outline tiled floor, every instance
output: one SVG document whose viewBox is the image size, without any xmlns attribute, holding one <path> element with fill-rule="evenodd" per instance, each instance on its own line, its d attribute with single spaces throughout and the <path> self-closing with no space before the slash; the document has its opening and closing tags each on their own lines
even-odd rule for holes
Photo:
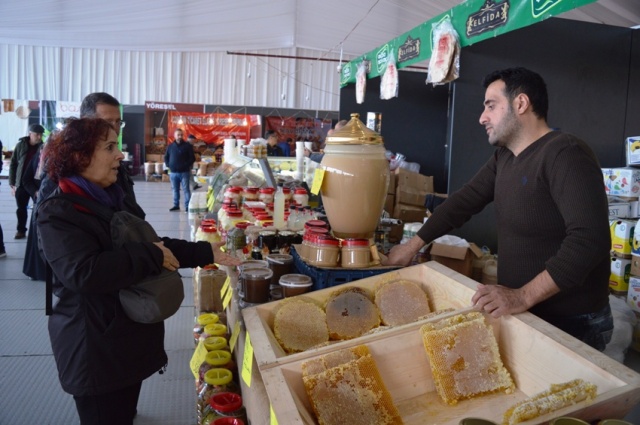
<svg viewBox="0 0 640 425">
<path fill-rule="evenodd" d="M 23 275 L 22 268 L 26 241 L 13 239 L 16 224 L 15 202 L 5 179 L 0 181 L 0 223 L 3 229 L 8 256 L 0 260 L 0 425 L 73 425 L 79 423 L 72 398 L 62 391 L 58 382 L 46 327 L 44 282 L 30 280 Z M 144 382 L 135 425 L 194 425 L 196 421 L 194 380 L 189 368 L 189 361 L 193 352 L 192 328 L 194 312 L 190 269 L 182 271 L 185 282 L 185 299 L 179 313 L 167 320 L 165 345 L 169 358 L 169 367 L 167 373 L 149 378 Z M 147 213 L 147 218 L 160 235 L 189 239 L 190 231 L 187 214 L 167 211 L 173 202 L 169 183 L 150 183 L 137 181 L 135 189 L 139 202 Z M 640 353 L 629 350 L 625 363 L 635 370 L 640 372 Z M 640 424 L 640 405 L 625 419 L 635 424 Z"/>
</svg>

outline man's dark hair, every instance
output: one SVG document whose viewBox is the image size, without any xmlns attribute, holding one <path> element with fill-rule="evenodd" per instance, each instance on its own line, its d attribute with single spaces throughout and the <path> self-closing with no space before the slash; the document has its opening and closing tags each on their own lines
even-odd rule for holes
<svg viewBox="0 0 640 425">
<path fill-rule="evenodd" d="M 267 139 L 272 136 L 277 136 L 276 132 L 272 130 L 267 130 L 269 131 L 266 131 L 265 135 L 265 139 Z"/>
<path fill-rule="evenodd" d="M 108 93 L 100 92 L 96 92 L 88 95 L 83 99 L 80 109 L 80 117 L 83 118 L 95 117 L 97 105 L 100 104 L 105 104 L 117 107 L 121 106 L 120 105 L 119 101 Z"/>
<path fill-rule="evenodd" d="M 495 81 L 500 80 L 505 83 L 505 93 L 510 102 L 518 95 L 522 93 L 528 96 L 532 106 L 532 111 L 540 118 L 547 120 L 548 106 L 548 95 L 545 81 L 540 75 L 532 71 L 522 67 L 516 67 L 495 71 L 486 76 L 483 82 L 483 87 L 486 88 Z"/>
</svg>

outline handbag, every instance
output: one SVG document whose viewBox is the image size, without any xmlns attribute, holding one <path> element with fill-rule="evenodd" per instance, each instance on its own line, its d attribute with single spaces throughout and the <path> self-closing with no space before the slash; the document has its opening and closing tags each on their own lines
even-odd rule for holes
<svg viewBox="0 0 640 425">
<path fill-rule="evenodd" d="M 170 271 L 163 268 L 159 274 L 149 276 L 130 286 L 119 291 L 119 296 L 124 312 L 133 321 L 147 324 L 160 322 L 168 318 L 177 312 L 184 298 L 184 290 L 181 275 L 176 271 Z M 116 249 L 129 242 L 157 242 L 161 240 L 151 225 L 146 221 L 126 211 L 115 212 L 109 208 L 95 201 L 75 194 L 62 193 L 49 198 L 61 198 L 82 206 L 110 224 L 110 231 L 113 244 Z"/>
</svg>

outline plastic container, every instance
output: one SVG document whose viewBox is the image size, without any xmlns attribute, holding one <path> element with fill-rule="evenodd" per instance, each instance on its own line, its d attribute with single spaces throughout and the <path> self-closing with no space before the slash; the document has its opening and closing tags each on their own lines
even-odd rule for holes
<svg viewBox="0 0 640 425">
<path fill-rule="evenodd" d="M 227 393 L 218 393 L 211 397 L 209 404 L 217 418 L 213 422 L 214 424 L 227 423 L 237 423 L 239 422 L 228 422 L 230 420 L 237 420 L 241 421 L 240 423 L 246 423 L 247 420 L 246 411 L 243 405 L 242 397 L 238 394 L 229 392 Z M 221 422 L 224 418 L 227 422 Z"/>
<path fill-rule="evenodd" d="M 309 198 L 309 196 L 307 190 L 301 187 L 297 188 L 296 188 L 293 195 L 293 199 L 297 205 L 302 206 L 308 206 Z"/>
<path fill-rule="evenodd" d="M 204 331 L 206 325 L 218 323 L 219 319 L 219 315 L 212 313 L 206 313 L 200 315 L 196 318 L 196 322 L 194 326 L 193 333 L 194 338 L 196 345 Z"/>
<path fill-rule="evenodd" d="M 243 287 L 244 291 L 243 298 L 246 302 L 254 304 L 261 303 L 265 303 L 269 301 L 269 294 L 271 279 L 273 275 L 273 271 L 268 268 L 251 268 L 243 271 Z"/>
<path fill-rule="evenodd" d="M 366 268 L 370 266 L 371 260 L 371 253 L 368 239 L 346 239 L 342 241 L 341 256 L 341 264 L 343 268 Z"/>
<path fill-rule="evenodd" d="M 258 199 L 264 203 L 266 204 L 271 203 L 275 202 L 274 201 L 275 188 L 269 187 L 267 188 L 263 188 L 259 189 Z"/>
<path fill-rule="evenodd" d="M 203 343 L 207 351 L 221 350 L 228 347 L 227 340 L 225 337 L 219 336 L 213 336 L 204 338 Z"/>
<path fill-rule="evenodd" d="M 259 201 L 259 188 L 255 187 L 244 187 L 241 192 L 243 203 L 248 201 L 251 202 Z"/>
<path fill-rule="evenodd" d="M 285 206 L 285 194 L 282 188 L 280 186 L 274 196 L 274 211 L 273 215 L 274 221 L 274 225 L 276 229 L 281 230 L 286 228 L 285 217 L 284 218 Z"/>
<path fill-rule="evenodd" d="M 282 288 L 282 293 L 284 298 L 300 295 L 305 293 L 309 291 L 313 284 L 312 279 L 308 276 L 301 274 L 294 274 L 287 274 L 280 277 L 279 283 Z"/>
<path fill-rule="evenodd" d="M 323 236 L 317 236 L 315 243 L 309 244 L 309 262 L 314 265 L 322 267 L 337 267 L 340 255 L 339 241 L 331 236 L 325 235 Z"/>
<path fill-rule="evenodd" d="M 271 287 L 279 285 L 278 284 L 281 276 L 292 273 L 293 263 L 293 257 L 288 254 L 270 254 L 266 256 L 266 260 L 269 268 L 273 271 L 273 275 L 271 281 Z"/>
<path fill-rule="evenodd" d="M 219 393 L 230 392 L 239 393 L 239 390 L 237 386 L 233 381 L 233 375 L 230 370 L 223 368 L 214 368 L 207 371 L 204 376 L 204 383 L 197 396 L 197 411 L 198 423 L 202 423 L 205 418 L 212 412 L 209 402 L 212 396 Z"/>
<path fill-rule="evenodd" d="M 227 369 L 233 372 L 233 368 L 235 368 L 235 363 L 233 362 L 231 353 L 226 350 L 214 350 L 206 353 L 205 359 L 199 367 L 198 374 L 197 391 L 200 392 L 204 384 L 205 373 L 214 368 L 222 368 Z"/>
<path fill-rule="evenodd" d="M 263 253 L 269 253 L 277 251 L 277 243 L 278 243 L 277 239 L 276 232 L 268 230 L 263 231 L 259 232 L 258 241 L 258 246 L 262 249 Z"/>
</svg>

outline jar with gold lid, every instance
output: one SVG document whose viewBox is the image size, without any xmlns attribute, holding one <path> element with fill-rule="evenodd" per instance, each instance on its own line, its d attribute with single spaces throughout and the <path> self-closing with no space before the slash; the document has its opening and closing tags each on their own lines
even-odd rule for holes
<svg viewBox="0 0 640 425">
<path fill-rule="evenodd" d="M 324 171 L 321 191 L 324 208 L 334 236 L 341 238 L 372 238 L 376 230 L 386 197 L 389 180 L 389 166 L 385 153 L 382 135 L 367 128 L 359 119 L 359 114 L 351 114 L 351 120 L 343 127 L 327 137 L 321 167 Z"/>
</svg>

